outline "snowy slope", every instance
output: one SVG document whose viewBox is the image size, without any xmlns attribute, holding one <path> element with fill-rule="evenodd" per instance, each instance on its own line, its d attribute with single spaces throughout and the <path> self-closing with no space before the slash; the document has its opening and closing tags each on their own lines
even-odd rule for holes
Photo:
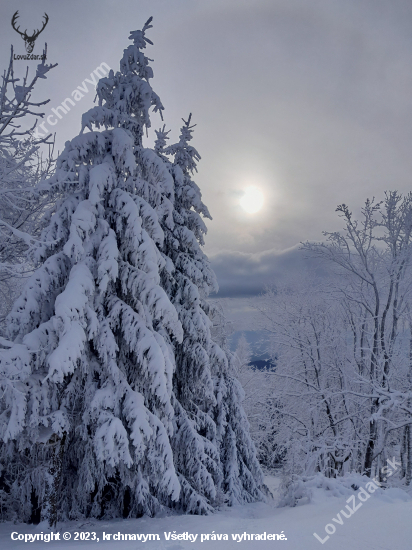
<svg viewBox="0 0 412 550">
<path fill-rule="evenodd" d="M 324 528 L 346 504 L 346 497 L 329 496 L 327 491 L 315 489 L 311 503 L 293 508 L 277 508 L 272 504 L 258 503 L 230 508 L 209 516 L 173 516 L 127 520 L 70 522 L 62 525 L 60 531 L 72 533 L 71 541 L 35 542 L 36 547 L 51 550 L 74 550 L 80 547 L 89 547 L 95 550 L 106 549 L 136 550 L 143 547 L 152 550 L 208 550 L 212 548 L 230 550 L 238 548 L 257 549 L 271 548 L 279 546 L 288 550 L 314 550 L 322 548 L 332 550 L 412 550 L 412 499 L 401 490 L 387 490 L 384 495 L 374 495 L 342 525 L 337 525 L 336 532 L 323 545 L 312 535 L 315 531 L 322 537 L 326 536 Z M 23 541 L 11 541 L 11 532 L 35 534 L 48 531 L 43 527 L 8 523 L 0 525 L 0 549 L 17 549 L 28 545 Z M 287 541 L 245 541 L 239 542 L 232 540 L 232 534 L 245 533 L 285 533 Z M 160 541 L 103 541 L 103 532 L 112 535 L 119 532 L 123 534 L 159 534 Z M 172 532 L 198 534 L 196 542 L 166 540 L 164 533 Z M 73 541 L 75 531 L 95 531 L 99 541 Z M 228 534 L 229 541 L 200 541 L 201 534 L 213 533 Z M 276 479 L 267 478 L 268 485 L 274 490 Z"/>
</svg>

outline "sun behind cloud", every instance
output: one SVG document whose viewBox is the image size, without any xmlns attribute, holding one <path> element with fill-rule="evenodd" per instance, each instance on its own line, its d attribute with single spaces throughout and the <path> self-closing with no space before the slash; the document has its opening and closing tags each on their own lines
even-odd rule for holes
<svg viewBox="0 0 412 550">
<path fill-rule="evenodd" d="M 252 214 L 256 213 L 263 207 L 264 201 L 264 195 L 257 187 L 251 186 L 245 189 L 243 195 L 240 199 L 239 202 L 241 206 L 247 213 Z"/>
</svg>

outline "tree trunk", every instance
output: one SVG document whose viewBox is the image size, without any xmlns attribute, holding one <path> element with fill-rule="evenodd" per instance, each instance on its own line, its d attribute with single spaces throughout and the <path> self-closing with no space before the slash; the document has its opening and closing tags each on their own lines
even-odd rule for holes
<svg viewBox="0 0 412 550">
<path fill-rule="evenodd" d="M 43 517 L 47 519 L 51 528 L 55 528 L 59 518 L 59 497 L 61 482 L 62 471 L 66 433 L 64 433 L 61 439 L 58 439 L 56 443 L 49 471 L 49 487 L 45 510 Z"/>
<path fill-rule="evenodd" d="M 408 429 L 405 434 L 406 438 L 406 469 L 405 482 L 408 487 L 411 483 L 412 473 L 412 440 L 411 433 L 412 431 L 410 423 L 406 428 Z"/>
<path fill-rule="evenodd" d="M 364 470 L 366 476 L 371 477 L 372 471 L 372 466 L 375 444 L 377 436 L 377 425 L 376 421 L 370 421 L 369 428 L 369 438 L 365 455 Z M 375 413 L 377 409 L 377 405 L 375 402 L 372 406 L 371 414 Z"/>
</svg>

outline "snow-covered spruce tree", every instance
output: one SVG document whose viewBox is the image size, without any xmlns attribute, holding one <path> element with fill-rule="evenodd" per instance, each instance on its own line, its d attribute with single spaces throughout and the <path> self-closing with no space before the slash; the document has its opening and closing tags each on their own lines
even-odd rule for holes
<svg viewBox="0 0 412 550">
<path fill-rule="evenodd" d="M 217 400 L 215 415 L 221 459 L 223 470 L 223 490 L 229 504 L 246 503 L 265 499 L 265 494 L 269 494 L 267 489 L 263 482 L 263 474 L 256 456 L 256 449 L 250 435 L 249 424 L 242 403 L 245 397 L 244 391 L 236 376 L 237 365 L 238 361 L 236 355 L 229 350 L 227 322 L 222 308 L 218 306 L 213 307 L 211 314 L 213 322 L 212 333 L 215 359 L 212 369 L 215 381 Z"/>
<path fill-rule="evenodd" d="M 170 267 L 160 252 L 164 238 L 157 213 L 138 192 L 145 187 L 161 199 L 163 189 L 143 180 L 134 153 L 134 146 L 140 148 L 144 126 L 149 126 L 149 107 L 162 108 L 148 82 L 151 72 L 142 50 L 150 20 L 141 31 L 132 32 L 133 45 L 125 50 L 120 72 L 100 82 L 98 89 L 99 105 L 84 116 L 82 125 L 90 130 L 68 142 L 58 160 L 56 173 L 50 182 L 50 188 L 60 199 L 48 228 L 44 231 L 41 255 L 43 262 L 31 278 L 9 317 L 11 346 L 0 354 L 2 404 L 0 425 L 2 481 L 14 499 L 17 517 L 25 522 L 33 516 L 33 508 L 39 507 L 43 518 L 54 524 L 59 519 L 87 516 L 102 517 L 152 515 L 162 504 L 168 505 L 179 497 L 180 487 L 175 471 L 170 440 L 173 430 L 172 382 L 174 359 L 171 344 L 182 340 L 182 328 L 175 309 L 160 286 L 160 270 Z M 95 132 L 92 126 L 105 128 Z"/>
<path fill-rule="evenodd" d="M 166 147 L 167 132 L 163 129 L 158 131 L 155 149 L 162 161 L 167 165 L 174 182 L 174 193 L 173 228 L 165 228 L 164 254 L 172 261 L 175 270 L 171 273 L 164 272 L 163 285 L 177 311 L 184 330 L 183 342 L 175 346 L 176 369 L 173 377 L 174 408 L 175 412 L 173 444 L 175 465 L 182 488 L 179 505 L 187 512 L 206 513 L 223 501 L 221 484 L 223 475 L 214 417 L 216 402 L 211 366 L 213 347 L 210 332 L 211 321 L 208 316 L 209 308 L 206 299 L 210 291 L 217 290 L 216 280 L 207 258 L 201 249 L 206 228 L 201 215 L 210 218 L 210 214 L 202 202 L 199 188 L 190 178 L 189 171 L 196 168 L 195 160 L 200 158 L 196 150 L 188 145 L 192 133 L 190 117 L 181 130 L 179 144 Z M 174 155 L 174 164 L 168 161 L 166 154 Z"/>
<path fill-rule="evenodd" d="M 174 306 L 184 330 L 184 341 L 173 340 L 173 351 L 177 364 L 171 399 L 174 411 L 172 443 L 175 468 L 178 474 L 181 487 L 180 499 L 174 504 L 180 509 L 193 513 L 206 513 L 213 510 L 221 482 L 219 452 L 215 442 L 215 424 L 207 411 L 215 402 L 209 364 L 208 352 L 202 346 L 207 347 L 210 336 L 206 331 L 210 321 L 198 302 L 200 281 L 206 276 L 207 259 L 199 249 L 197 258 L 205 264 L 203 271 L 200 263 L 197 268 L 189 256 L 185 259 L 184 254 L 187 247 L 195 246 L 196 241 L 188 227 L 188 216 L 197 215 L 194 211 L 183 219 L 178 213 L 174 204 L 178 195 L 176 179 L 183 185 L 183 171 L 177 166 L 173 166 L 160 152 L 157 145 L 156 151 L 144 147 L 142 143 L 143 125 L 150 126 L 148 110 L 151 105 L 161 112 L 163 105 L 148 83 L 153 73 L 143 52 L 131 47 L 122 60 L 120 73 L 101 80 L 97 89 L 102 104 L 90 112 L 85 123 L 90 125 L 90 119 L 95 124 L 107 126 L 118 124 L 128 129 L 134 137 L 134 151 L 139 177 L 134 178 L 130 189 L 149 203 L 156 213 L 164 235 L 163 244 L 160 248 L 164 264 L 160 271 L 162 285 Z M 190 384 L 192 394 L 197 396 L 193 403 L 189 395 L 185 401 L 178 381 L 183 375 Z M 144 48 L 147 40 L 144 33 L 149 27 L 150 20 L 141 33 L 132 33 L 132 37 L 139 48 Z M 183 280 L 182 274 L 186 270 L 198 270 L 198 279 L 194 285 L 187 277 Z M 134 75 L 132 86 L 140 92 L 135 97 L 130 90 L 130 70 Z M 208 266 L 210 282 L 215 285 L 214 275 Z M 143 114 L 139 110 L 142 102 L 148 107 Z M 199 216 L 199 222 L 205 230 L 204 225 Z M 181 251 L 179 243 L 184 243 Z"/>
<path fill-rule="evenodd" d="M 264 498 L 259 488 L 262 484 L 262 476 L 253 444 L 248 433 L 248 424 L 240 403 L 242 399 L 242 390 L 232 375 L 231 364 L 233 357 L 224 344 L 222 349 L 212 338 L 210 316 L 212 311 L 207 300 L 209 293 L 217 290 L 217 283 L 208 259 L 201 249 L 206 231 L 202 216 L 211 219 L 208 209 L 202 202 L 200 189 L 191 177 L 201 156 L 189 143 L 192 138 L 191 114 L 182 127 L 178 143 L 165 148 L 167 133 L 163 130 L 157 132 L 156 150 L 164 161 L 166 153 L 174 156 L 174 162 L 169 167 L 175 183 L 174 212 L 174 230 L 166 233 L 165 243 L 167 248 L 165 252 L 172 260 L 175 267 L 172 281 L 166 281 L 167 292 L 176 308 L 184 331 L 183 342 L 175 347 L 176 367 L 173 387 L 176 400 L 175 407 L 176 429 L 174 439 L 175 464 L 180 476 L 182 491 L 181 501 L 185 509 L 198 512 L 224 501 L 234 504 Z"/>
</svg>

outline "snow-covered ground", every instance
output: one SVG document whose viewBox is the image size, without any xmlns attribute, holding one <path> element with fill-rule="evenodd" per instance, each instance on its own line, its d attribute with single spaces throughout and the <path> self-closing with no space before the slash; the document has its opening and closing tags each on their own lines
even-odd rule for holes
<svg viewBox="0 0 412 550">
<path fill-rule="evenodd" d="M 30 544 L 50 550 L 72 550 L 86 546 L 94 550 L 106 549 L 133 550 L 144 548 L 151 550 L 208 550 L 212 548 L 231 550 L 238 548 L 252 549 L 281 547 L 287 550 L 314 550 L 322 548 L 329 550 L 412 550 L 412 498 L 399 489 L 390 489 L 380 494 L 374 494 L 349 518 L 344 520 L 342 526 L 335 523 L 336 531 L 323 545 L 312 535 L 315 531 L 322 539 L 326 536 L 325 527 L 346 505 L 347 495 L 336 497 L 329 491 L 314 488 L 311 503 L 289 508 L 276 508 L 274 504 L 254 504 L 229 508 L 210 516 L 173 516 L 127 520 L 69 522 L 59 526 L 60 540 L 64 533 L 70 533 L 72 539 L 49 542 L 39 541 Z M 46 527 L 7 523 L 0 525 L 0 548 L 4 550 L 27 547 L 28 542 L 11 540 L 11 533 L 28 534 L 48 533 Z M 279 534 L 283 531 L 287 540 L 273 542 L 266 540 L 234 541 L 232 535 L 238 534 Z M 133 540 L 111 540 L 119 532 L 123 534 L 158 534 L 160 539 L 144 542 Z M 180 535 L 186 533 L 199 536 L 195 542 L 184 540 L 166 540 L 165 534 L 175 532 Z M 74 541 L 75 532 L 95 532 L 99 541 Z M 229 540 L 201 542 L 201 534 L 227 534 Z M 266 483 L 276 492 L 277 479 L 268 477 Z M 103 533 L 110 536 L 110 540 L 103 540 Z"/>
</svg>

